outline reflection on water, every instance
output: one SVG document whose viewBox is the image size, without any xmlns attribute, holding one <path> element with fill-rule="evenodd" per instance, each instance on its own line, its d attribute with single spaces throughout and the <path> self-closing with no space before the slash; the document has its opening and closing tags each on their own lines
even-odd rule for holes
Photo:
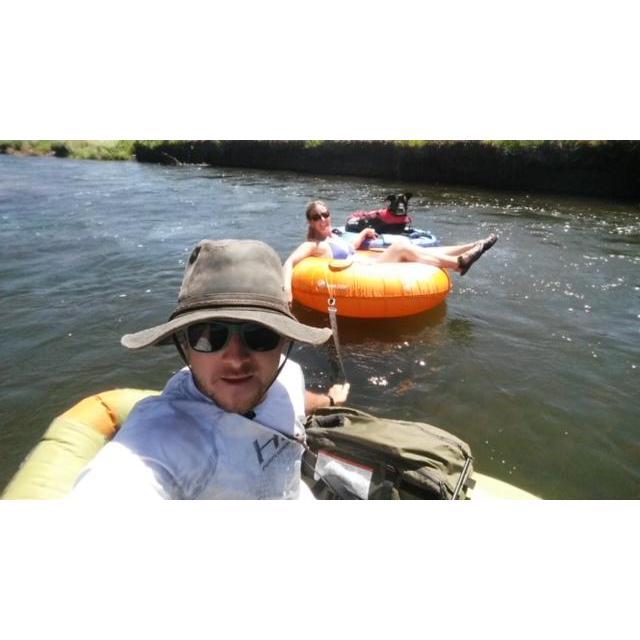
<svg viewBox="0 0 640 640">
<path fill-rule="evenodd" d="M 119 345 L 120 336 L 164 321 L 173 310 L 187 254 L 200 238 L 256 238 L 270 242 L 284 259 L 305 236 L 304 208 L 309 199 L 326 199 L 338 224 L 353 210 L 378 208 L 388 192 L 409 190 L 414 193 L 409 212 L 416 227 L 430 229 L 446 244 L 465 242 L 497 232 L 501 240 L 463 277 L 455 276 L 447 303 L 417 317 L 370 321 L 339 319 L 338 325 L 345 370 L 352 385 L 351 404 L 390 417 L 428 421 L 455 433 L 471 445 L 478 469 L 546 497 L 595 498 L 640 498 L 640 429 L 639 412 L 640 329 L 640 208 L 604 201 L 384 182 L 369 179 L 185 166 L 179 167 L 0 156 L 0 282 L 4 303 L 0 308 L 3 414 L 0 430 L 0 486 L 4 484 L 54 416 L 88 394 L 119 386 L 160 388 L 181 363 L 171 348 L 129 353 Z M 333 348 L 300 346 L 293 348 L 311 387 L 324 390 L 338 375 Z M 329 327 L 328 317 L 297 306 L 293 310 L 303 322 Z"/>
<path fill-rule="evenodd" d="M 426 312 L 404 318 L 372 319 L 366 319 L 366 331 L 363 331 L 363 319 L 338 317 L 338 334 L 341 344 L 394 343 L 400 341 L 419 338 L 421 333 L 428 328 L 437 326 L 442 323 L 446 316 L 447 307 L 446 302 Z M 292 309 L 295 316 L 303 323 L 318 327 L 330 327 L 328 315 L 307 308 L 294 301 Z"/>
</svg>

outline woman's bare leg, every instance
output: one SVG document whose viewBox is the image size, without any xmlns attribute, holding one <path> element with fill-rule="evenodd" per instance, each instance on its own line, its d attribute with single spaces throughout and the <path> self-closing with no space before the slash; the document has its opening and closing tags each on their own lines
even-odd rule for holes
<svg viewBox="0 0 640 640">
<path fill-rule="evenodd" d="M 459 267 L 457 257 L 444 254 L 435 255 L 431 252 L 432 248 L 421 248 L 408 244 L 394 243 L 376 257 L 376 262 L 419 262 L 437 267 L 448 268 L 458 271 Z"/>
<path fill-rule="evenodd" d="M 493 234 L 487 238 L 473 243 L 452 246 L 423 248 L 415 246 L 409 242 L 396 242 L 382 252 L 377 258 L 377 262 L 419 262 L 442 268 L 448 268 L 464 274 L 479 257 L 497 241 L 497 237 Z"/>
<path fill-rule="evenodd" d="M 424 250 L 427 250 L 435 255 L 450 255 L 457 256 L 473 248 L 477 241 L 465 244 L 448 246 L 422 247 L 418 247 Z M 396 236 L 389 234 L 385 234 L 385 240 L 392 246 L 396 245 L 407 246 L 418 246 L 413 244 L 406 236 Z"/>
<path fill-rule="evenodd" d="M 472 242 L 466 244 L 449 246 L 435 247 L 429 247 L 424 249 L 429 251 L 436 255 L 455 256 L 461 255 L 463 253 L 470 250 L 475 246 L 476 242 Z"/>
</svg>

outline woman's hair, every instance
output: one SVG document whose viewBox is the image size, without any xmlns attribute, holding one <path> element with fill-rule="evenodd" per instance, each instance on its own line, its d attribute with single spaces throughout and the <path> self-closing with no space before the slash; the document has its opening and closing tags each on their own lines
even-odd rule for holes
<svg viewBox="0 0 640 640">
<path fill-rule="evenodd" d="M 306 216 L 307 222 L 310 222 L 311 215 L 315 212 L 318 207 L 323 207 L 329 210 L 327 206 L 324 201 L 319 200 L 315 200 L 308 203 L 305 214 Z M 315 228 L 310 224 L 308 224 L 307 235 L 307 241 L 311 241 L 318 242 L 325 239 L 316 233 Z"/>
<path fill-rule="evenodd" d="M 306 208 L 306 217 L 309 221 L 312 213 L 319 207 L 325 207 L 328 211 L 328 207 L 324 201 L 320 200 L 316 200 L 309 202 Z"/>
</svg>

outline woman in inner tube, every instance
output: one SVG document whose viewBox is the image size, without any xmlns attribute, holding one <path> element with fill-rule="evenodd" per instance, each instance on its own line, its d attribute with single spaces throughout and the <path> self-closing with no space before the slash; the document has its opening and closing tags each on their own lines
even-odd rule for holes
<svg viewBox="0 0 640 640">
<path fill-rule="evenodd" d="M 401 236 L 395 237 L 393 244 L 376 255 L 359 258 L 356 251 L 366 239 L 378 237 L 372 228 L 365 228 L 352 243 L 332 233 L 331 214 L 324 201 L 316 200 L 309 203 L 306 210 L 306 216 L 308 224 L 307 239 L 293 251 L 284 264 L 284 281 L 290 303 L 292 299 L 292 275 L 294 266 L 303 259 L 310 256 L 332 259 L 360 259 L 379 262 L 420 262 L 437 267 L 451 269 L 463 275 L 468 271 L 472 264 L 494 245 L 498 238 L 495 234 L 491 234 L 485 239 L 461 245 L 423 248 L 413 245 L 408 239 Z"/>
</svg>

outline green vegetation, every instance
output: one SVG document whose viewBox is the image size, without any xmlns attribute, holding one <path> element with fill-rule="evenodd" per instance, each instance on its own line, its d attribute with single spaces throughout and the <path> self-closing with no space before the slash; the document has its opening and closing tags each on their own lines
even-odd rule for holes
<svg viewBox="0 0 640 640">
<path fill-rule="evenodd" d="M 301 173 L 360 176 L 430 184 L 466 185 L 505 190 L 532 191 L 606 197 L 637 201 L 640 197 L 640 141 L 483 140 L 451 141 L 396 140 L 207 140 L 69 141 L 0 141 L 0 153 L 47 155 L 85 159 L 123 160 L 134 158 L 138 161 L 174 165 L 187 164 L 294 171 Z"/>
<path fill-rule="evenodd" d="M 282 149 L 298 146 L 304 149 L 319 151 L 341 147 L 346 148 L 374 146 L 392 147 L 397 149 L 408 148 L 419 150 L 441 148 L 464 144 L 471 148 L 485 147 L 494 149 L 506 154 L 530 153 L 541 148 L 551 148 L 557 151 L 571 152 L 588 147 L 598 147 L 607 141 L 566 141 L 524 140 L 460 141 L 398 140 L 385 141 L 315 140 L 293 141 L 225 141 L 129 140 L 0 140 L 0 153 L 12 153 L 22 155 L 53 155 L 57 157 L 70 157 L 80 159 L 115 160 L 133 160 L 138 149 L 150 150 L 175 148 L 196 150 L 204 144 L 218 148 L 235 144 L 253 142 L 263 147 L 269 146 Z"/>
<path fill-rule="evenodd" d="M 640 197 L 640 141 L 554 141 L 542 140 L 488 141 L 476 140 L 444 141 L 326 140 L 322 141 L 280 140 L 139 141 L 133 146 L 137 161 L 168 164 L 204 164 L 215 166 L 294 171 L 301 173 L 362 176 L 407 182 L 474 186 L 493 189 L 572 194 L 638 201 Z"/>
<path fill-rule="evenodd" d="M 53 155 L 57 157 L 70 157 L 80 159 L 109 160 L 132 160 L 134 155 L 133 148 L 135 141 L 116 140 L 7 140 L 0 140 L 0 153 L 11 153 L 23 155 Z"/>
</svg>

